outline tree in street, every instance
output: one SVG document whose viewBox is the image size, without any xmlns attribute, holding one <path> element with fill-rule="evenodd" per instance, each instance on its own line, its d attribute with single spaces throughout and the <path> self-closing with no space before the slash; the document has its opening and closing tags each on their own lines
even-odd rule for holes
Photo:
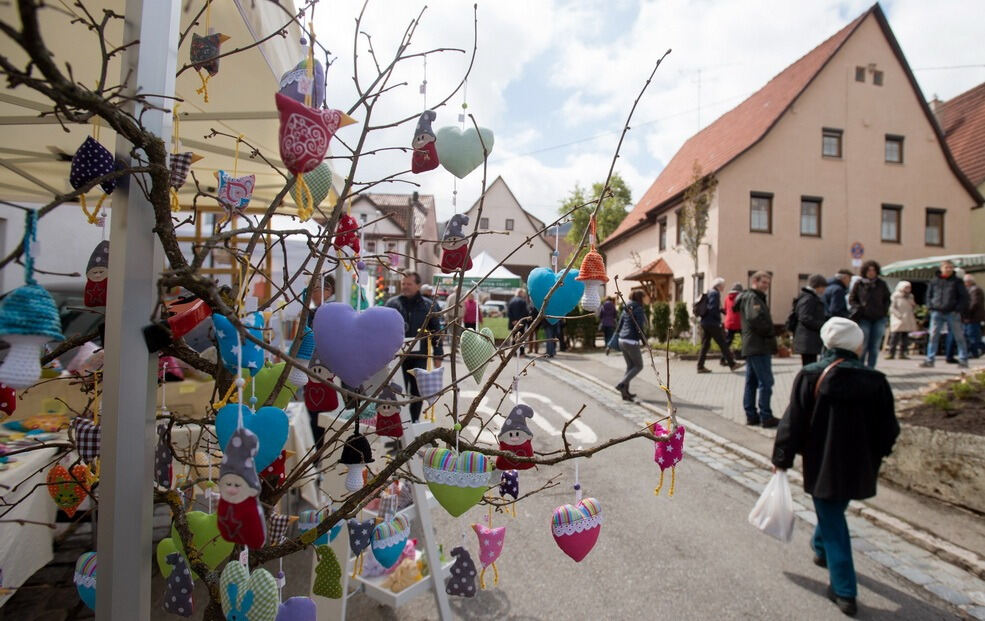
<svg viewBox="0 0 985 621">
<path fill-rule="evenodd" d="M 606 189 L 606 184 L 599 182 L 593 183 L 590 194 L 577 183 L 560 205 L 559 213 L 564 214 L 571 213 L 570 218 L 573 224 L 567 235 L 567 240 L 574 244 L 580 244 L 582 235 L 587 228 L 595 205 L 601 197 L 601 203 L 596 218 L 596 243 L 600 243 L 613 232 L 627 215 L 629 207 L 632 203 L 631 193 L 623 178 L 614 171 Z M 583 246 L 576 255 L 575 265 L 579 265 L 588 248 Z"/>
</svg>

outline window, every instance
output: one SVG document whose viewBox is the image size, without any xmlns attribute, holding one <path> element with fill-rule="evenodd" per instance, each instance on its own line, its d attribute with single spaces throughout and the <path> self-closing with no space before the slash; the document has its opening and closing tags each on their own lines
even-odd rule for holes
<svg viewBox="0 0 985 621">
<path fill-rule="evenodd" d="M 705 278 L 704 273 L 699 273 L 696 275 L 695 286 L 695 290 L 694 295 L 695 301 L 699 298 L 701 294 L 705 292 Z"/>
<path fill-rule="evenodd" d="M 489 219 L 485 217 L 479 219 L 479 229 L 482 230 L 487 230 L 489 227 Z"/>
<path fill-rule="evenodd" d="M 929 246 L 944 246 L 944 220 L 945 210 L 934 208 L 927 208 L 925 218 L 925 244 Z"/>
<path fill-rule="evenodd" d="M 658 219 L 658 248 L 660 252 L 666 250 L 667 225 L 667 221 L 666 217 Z"/>
<path fill-rule="evenodd" d="M 843 129 L 822 128 L 822 157 L 842 158 L 842 143 Z"/>
<path fill-rule="evenodd" d="M 680 246 L 682 235 L 682 220 L 683 208 L 675 210 L 676 232 L 676 245 Z"/>
<path fill-rule="evenodd" d="M 376 242 L 371 240 L 366 242 L 366 246 L 367 252 L 371 253 L 375 253 L 376 251 Z"/>
<path fill-rule="evenodd" d="M 359 216 L 360 223 L 365 224 L 366 224 L 367 220 L 367 214 L 363 213 L 360 213 Z"/>
<path fill-rule="evenodd" d="M 865 82 L 865 74 L 866 70 L 865 67 L 859 66 L 855 66 L 855 81 L 860 82 Z"/>
<path fill-rule="evenodd" d="M 505 230 L 509 231 L 513 231 L 514 229 L 514 219 L 506 219 L 505 222 Z"/>
<path fill-rule="evenodd" d="M 805 196 L 801 198 L 800 221 L 800 232 L 801 236 L 821 237 L 821 198 Z"/>
<path fill-rule="evenodd" d="M 903 136 L 891 135 L 887 134 L 885 138 L 885 161 L 888 163 L 903 163 Z"/>
<path fill-rule="evenodd" d="M 750 232 L 756 232 L 771 233 L 772 194 L 752 192 L 750 202 Z"/>
<path fill-rule="evenodd" d="M 678 278 L 674 280 L 674 300 L 677 302 L 683 302 L 684 278 Z"/>
<path fill-rule="evenodd" d="M 876 69 L 873 73 L 873 84 L 877 86 L 883 86 L 883 72 Z"/>
<path fill-rule="evenodd" d="M 900 243 L 901 237 L 901 214 L 902 206 L 896 205 L 886 205 L 882 205 L 881 220 L 881 240 L 885 242 Z"/>
<path fill-rule="evenodd" d="M 798 278 L 797 291 L 799 292 L 804 288 L 808 286 L 809 278 L 809 274 L 798 273 Z"/>
</svg>

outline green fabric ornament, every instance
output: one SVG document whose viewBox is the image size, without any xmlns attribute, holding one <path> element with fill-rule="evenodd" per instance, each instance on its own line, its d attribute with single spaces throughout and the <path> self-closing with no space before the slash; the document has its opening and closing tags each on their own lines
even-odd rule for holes
<svg viewBox="0 0 985 621">
<path fill-rule="evenodd" d="M 462 333 L 460 346 L 463 360 L 477 384 L 481 384 L 485 369 L 488 363 L 495 354 L 494 335 L 490 328 L 484 327 L 478 332 L 469 328 Z"/>
<path fill-rule="evenodd" d="M 312 593 L 324 597 L 334 599 L 340 599 L 343 595 L 341 583 L 341 567 L 334 551 L 328 544 L 315 547 L 315 552 L 318 559 L 318 563 L 315 569 L 315 578 Z"/>
<path fill-rule="evenodd" d="M 243 373 L 246 381 L 244 387 L 244 396 L 256 396 L 258 405 L 265 404 L 286 364 L 284 361 L 276 364 L 266 366 L 251 379 L 247 373 Z M 272 405 L 284 410 L 297 392 L 297 387 L 285 380 L 283 387 Z M 256 386 L 254 394 L 251 382 L 255 382 Z"/>
<path fill-rule="evenodd" d="M 210 569 L 214 570 L 233 552 L 234 544 L 221 538 L 218 526 L 218 516 L 200 511 L 189 511 L 186 516 L 192 535 L 192 545 L 200 551 L 203 560 Z M 167 579 L 172 571 L 172 566 L 166 562 L 167 555 L 173 552 L 178 552 L 187 558 L 181 543 L 181 539 L 174 524 L 172 524 L 170 537 L 162 539 L 157 546 L 156 555 L 158 566 L 163 576 Z"/>
<path fill-rule="evenodd" d="M 257 569 L 252 573 L 238 561 L 234 560 L 226 565 L 220 577 L 221 606 L 226 618 L 238 621 L 275 621 L 279 602 L 279 596 L 276 579 L 265 569 Z"/>
<path fill-rule="evenodd" d="M 332 174 L 328 164 L 323 162 L 309 172 L 303 174 L 303 178 L 311 192 L 313 200 L 313 206 L 316 207 L 327 197 L 332 187 Z M 300 204 L 301 198 L 295 185 L 291 190 L 290 193 L 296 204 Z"/>
</svg>

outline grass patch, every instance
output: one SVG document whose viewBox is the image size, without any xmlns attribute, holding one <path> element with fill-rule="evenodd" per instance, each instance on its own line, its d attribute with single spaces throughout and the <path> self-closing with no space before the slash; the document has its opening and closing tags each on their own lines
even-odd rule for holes
<svg viewBox="0 0 985 621">
<path fill-rule="evenodd" d="M 960 400 L 967 400 L 977 393 L 981 388 L 967 381 L 961 381 L 952 385 L 952 391 L 955 397 Z"/>
<path fill-rule="evenodd" d="M 923 397 L 923 403 L 928 406 L 944 411 L 948 411 L 953 410 L 955 406 L 952 402 L 950 397 L 946 391 L 935 392 L 929 393 Z"/>
<path fill-rule="evenodd" d="M 508 326 L 508 318 L 504 317 L 485 317 L 480 324 L 480 329 L 482 328 L 489 327 L 493 332 L 495 340 L 502 340 L 507 338 L 510 333 Z"/>
</svg>

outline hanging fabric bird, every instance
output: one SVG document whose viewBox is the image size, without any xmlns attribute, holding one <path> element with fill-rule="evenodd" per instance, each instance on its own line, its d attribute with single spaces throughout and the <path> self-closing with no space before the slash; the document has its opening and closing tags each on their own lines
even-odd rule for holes
<svg viewBox="0 0 985 621">
<path fill-rule="evenodd" d="M 491 566 L 494 573 L 494 584 L 498 584 L 499 574 L 495 563 L 501 554 L 504 546 L 506 527 L 491 528 L 474 522 L 472 526 L 478 538 L 480 562 L 482 569 L 479 575 L 480 588 L 485 589 L 484 573 L 487 568 Z"/>
<path fill-rule="evenodd" d="M 263 547 L 266 537 L 266 528 L 263 510 L 257 498 L 261 490 L 259 477 L 256 470 L 255 459 L 259 445 L 258 437 L 252 432 L 242 427 L 234 431 L 224 450 L 224 454 L 220 465 L 218 517 L 218 526 L 223 539 L 257 549 Z"/>
<path fill-rule="evenodd" d="M 229 36 L 219 33 L 213 33 L 203 36 L 193 33 L 190 48 L 190 60 L 201 78 L 202 86 L 196 92 L 203 95 L 204 102 L 209 103 L 207 83 L 209 79 L 217 74 L 219 70 L 219 57 L 221 44 L 228 40 Z M 203 69 L 207 75 L 202 74 Z"/>
<path fill-rule="evenodd" d="M 303 222 L 312 216 L 314 206 L 314 198 L 304 179 L 303 174 L 316 168 L 325 157 L 331 139 L 343 122 L 343 113 L 338 110 L 313 108 L 277 92 L 275 98 L 280 117 L 279 142 L 281 158 L 287 168 L 295 177 L 295 183 L 301 200 L 298 205 L 298 216 Z"/>
<path fill-rule="evenodd" d="M 95 180 L 115 171 L 119 167 L 115 161 L 111 152 L 93 137 L 88 136 L 73 156 L 71 164 L 69 179 L 71 186 L 77 190 Z M 104 193 L 93 212 L 88 211 L 84 194 L 79 196 L 79 202 L 90 224 L 98 224 L 99 220 L 97 215 L 106 197 L 112 193 L 116 186 L 118 181 L 114 179 L 101 182 L 100 186 Z"/>
<path fill-rule="evenodd" d="M 411 168 L 412 172 L 416 174 L 435 169 L 440 164 L 435 143 L 436 138 L 432 128 L 432 123 L 436 118 L 436 113 L 431 110 L 425 110 L 419 117 L 412 141 L 413 150 Z"/>
<path fill-rule="evenodd" d="M 171 202 L 171 207 L 172 211 L 180 211 L 180 205 L 178 191 L 185 183 L 196 154 L 192 152 L 170 153 L 170 178 L 169 182 Z"/>
<path fill-rule="evenodd" d="M 343 213 L 340 217 L 338 222 L 334 244 L 339 249 L 348 246 L 358 255 L 361 249 L 358 231 L 359 226 L 356 220 L 349 214 Z"/>
<path fill-rule="evenodd" d="M 686 431 L 683 425 L 678 425 L 674 433 L 667 441 L 655 442 L 654 460 L 660 469 L 660 480 L 653 493 L 658 496 L 663 485 L 664 474 L 667 469 L 671 469 L 671 484 L 667 495 L 671 498 L 674 494 L 676 479 L 676 467 L 684 455 L 684 440 Z M 664 436 L 669 432 L 659 423 L 653 423 L 651 432 L 656 436 Z"/>
</svg>

